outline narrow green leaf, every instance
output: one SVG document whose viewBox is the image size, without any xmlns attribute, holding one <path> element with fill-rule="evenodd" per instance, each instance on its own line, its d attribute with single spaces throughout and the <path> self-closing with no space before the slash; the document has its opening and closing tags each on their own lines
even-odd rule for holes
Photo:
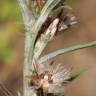
<svg viewBox="0 0 96 96">
<path fill-rule="evenodd" d="M 91 47 L 96 46 L 96 41 L 94 41 L 84 44 L 82 44 L 74 46 L 67 48 L 61 49 L 54 52 L 48 54 L 40 58 L 39 63 L 45 62 L 46 61 L 59 55 L 60 55 L 70 52 L 82 49 Z"/>
</svg>

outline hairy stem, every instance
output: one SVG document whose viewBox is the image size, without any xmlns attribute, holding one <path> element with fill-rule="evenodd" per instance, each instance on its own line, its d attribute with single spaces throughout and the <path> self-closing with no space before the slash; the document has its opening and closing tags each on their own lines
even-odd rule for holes
<svg viewBox="0 0 96 96">
<path fill-rule="evenodd" d="M 25 45 L 24 60 L 24 96 L 34 96 L 34 92 L 33 91 L 28 85 L 28 80 L 27 76 L 30 76 L 31 72 L 30 69 L 33 70 L 34 70 L 34 66 L 33 68 L 32 63 L 34 60 L 32 59 L 33 57 L 33 50 L 35 41 L 39 31 L 43 23 L 44 23 L 51 11 L 61 0 L 48 0 L 44 6 L 40 13 L 40 15 L 36 21 L 34 17 L 34 16 L 30 14 L 30 12 L 25 3 L 25 0 L 18 0 L 19 2 L 19 3 L 22 13 L 25 26 L 25 27 L 27 31 L 25 34 Z"/>
</svg>

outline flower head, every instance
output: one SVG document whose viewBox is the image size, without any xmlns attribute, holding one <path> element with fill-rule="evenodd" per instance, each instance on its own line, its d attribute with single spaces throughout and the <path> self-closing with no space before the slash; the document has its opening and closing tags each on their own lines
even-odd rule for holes
<svg viewBox="0 0 96 96">
<path fill-rule="evenodd" d="M 42 88 L 43 90 L 43 92 L 48 93 L 54 93 L 52 94 L 60 93 L 64 93 L 64 84 L 68 82 L 67 80 L 70 78 L 70 74 L 69 70 L 66 69 L 64 65 L 60 63 L 61 64 L 52 63 L 48 63 L 46 64 L 37 64 L 37 67 L 36 68 L 37 72 L 31 76 L 31 80 L 32 86 L 35 90 L 36 89 Z"/>
</svg>

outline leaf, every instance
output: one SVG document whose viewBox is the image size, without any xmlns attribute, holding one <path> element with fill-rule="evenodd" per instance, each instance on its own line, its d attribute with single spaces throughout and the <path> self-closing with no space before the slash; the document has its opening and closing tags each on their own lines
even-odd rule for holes
<svg viewBox="0 0 96 96">
<path fill-rule="evenodd" d="M 46 61 L 55 57 L 59 55 L 60 55 L 70 52 L 82 49 L 96 46 L 96 41 L 92 41 L 90 42 L 85 44 L 81 44 L 77 45 L 71 47 L 58 50 L 48 54 L 40 58 L 38 62 L 41 63 L 46 62 Z"/>
<path fill-rule="evenodd" d="M 35 46 L 34 45 L 36 38 L 37 37 L 40 30 L 44 22 L 45 22 L 53 8 L 62 0 L 48 0 L 41 11 L 40 14 L 39 18 L 37 20 L 30 30 L 31 36 L 31 43 L 29 51 L 30 50 L 29 52 L 30 56 L 27 58 L 30 58 L 32 61 L 32 59 L 31 55 L 32 57 L 31 52 L 32 50 L 33 52 L 33 48 L 31 48 Z"/>
<path fill-rule="evenodd" d="M 44 33 L 41 34 L 41 35 L 36 42 L 34 49 L 34 56 L 32 56 L 36 59 L 38 59 L 44 49 L 49 42 L 53 39 L 55 34 L 56 34 L 57 28 L 57 26 L 59 22 L 59 18 L 56 18 L 49 26 Z"/>
</svg>

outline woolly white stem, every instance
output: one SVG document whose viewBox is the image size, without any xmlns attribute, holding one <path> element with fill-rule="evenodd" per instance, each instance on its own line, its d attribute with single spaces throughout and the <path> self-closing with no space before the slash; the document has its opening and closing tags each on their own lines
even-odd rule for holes
<svg viewBox="0 0 96 96">
<path fill-rule="evenodd" d="M 33 54 L 33 49 L 36 38 L 41 27 L 43 23 L 44 23 L 48 16 L 51 11 L 55 6 L 56 5 L 61 1 L 59 0 L 48 0 L 44 6 L 39 17 L 36 21 L 35 23 L 35 19 L 34 16 L 30 15 L 30 12 L 27 7 L 24 0 L 19 0 L 19 4 L 21 8 L 23 16 L 23 20 L 24 20 L 25 27 L 27 31 L 25 34 L 25 50 L 24 57 L 25 55 L 24 60 L 24 96 L 34 96 L 33 93 L 34 93 L 32 89 L 29 88 L 27 78 L 28 77 L 25 77 L 30 75 L 30 65 L 33 63 L 31 62 L 35 60 L 33 58 L 32 60 Z M 31 66 L 31 70 L 34 70 L 33 66 L 32 68 Z M 33 24 L 34 22 L 34 26 Z"/>
<path fill-rule="evenodd" d="M 24 0 L 18 0 L 20 8 L 21 8 L 21 12 L 22 12 L 23 19 L 25 26 L 26 30 L 29 30 L 30 26 L 35 22 L 35 19 L 33 15 L 31 15 L 31 13 L 28 9 L 26 5 Z"/>
</svg>

